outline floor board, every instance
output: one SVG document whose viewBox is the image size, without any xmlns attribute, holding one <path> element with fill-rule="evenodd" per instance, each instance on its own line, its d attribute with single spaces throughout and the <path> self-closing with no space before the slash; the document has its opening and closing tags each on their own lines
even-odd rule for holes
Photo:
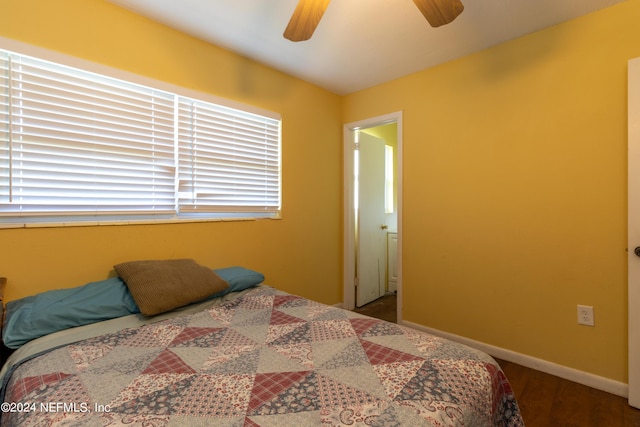
<svg viewBox="0 0 640 427">
<path fill-rule="evenodd" d="M 397 320 L 396 312 L 397 298 L 396 293 L 387 293 L 382 297 L 354 310 L 355 312 L 391 322 L 396 324 Z"/>
<path fill-rule="evenodd" d="M 625 398 L 598 390 L 513 363 L 497 359 L 510 382 L 519 405 L 526 427 L 547 427 L 551 426 L 568 427 L 640 427 L 640 410 L 630 407 Z"/>
</svg>

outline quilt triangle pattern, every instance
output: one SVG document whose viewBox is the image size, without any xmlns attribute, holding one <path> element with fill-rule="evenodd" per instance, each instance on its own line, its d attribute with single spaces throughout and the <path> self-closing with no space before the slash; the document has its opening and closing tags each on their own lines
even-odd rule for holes
<svg viewBox="0 0 640 427">
<path fill-rule="evenodd" d="M 297 343 L 295 344 L 271 345 L 269 346 L 279 354 L 304 366 L 307 368 L 312 369 L 314 365 L 313 361 L 311 345 L 306 343 Z"/>
<path fill-rule="evenodd" d="M 56 392 L 61 391 L 66 398 L 65 402 L 75 403 L 86 402 L 89 400 L 89 396 L 80 378 L 76 376 L 66 378 L 62 379 L 58 384 L 57 382 L 58 390 L 54 387 L 48 387 L 47 393 L 41 393 L 39 397 L 42 397 L 44 402 L 56 402 L 53 398 Z M 49 384 L 52 386 L 53 383 Z"/>
<path fill-rule="evenodd" d="M 243 416 L 249 400 L 254 378 L 254 375 L 221 374 L 217 375 L 201 375 L 194 377 L 182 391 L 175 401 L 173 412 L 178 415 L 189 415 L 203 417 L 225 418 Z"/>
<path fill-rule="evenodd" d="M 226 349 L 229 351 L 233 351 L 234 355 L 224 355 L 220 354 L 212 355 L 208 361 L 202 367 L 202 371 L 215 373 L 242 374 L 251 374 L 255 373 L 260 361 L 260 350 L 255 347 L 246 347 L 242 349 L 235 348 L 234 350 Z"/>
<path fill-rule="evenodd" d="M 165 374 L 163 375 L 140 375 L 133 380 L 129 385 L 120 391 L 118 395 L 110 404 L 112 408 L 121 407 L 129 407 L 136 405 L 135 401 L 141 399 L 143 400 L 148 399 L 148 395 L 152 394 L 157 397 L 162 395 L 164 390 L 171 390 L 180 388 L 185 386 L 193 375 L 191 374 Z M 129 414 L 132 412 L 126 412 Z"/>
<path fill-rule="evenodd" d="M 196 372 L 195 370 L 188 365 L 177 355 L 169 349 L 165 349 L 141 374 L 192 374 Z"/>
<path fill-rule="evenodd" d="M 318 410 L 314 411 L 292 412 L 279 414 L 261 415 L 251 415 L 250 419 L 261 427 L 298 427 L 317 426 L 321 425 L 320 421 L 322 411 Z M 229 427 L 236 427 L 230 425 Z"/>
<path fill-rule="evenodd" d="M 317 375 L 317 382 L 320 402 L 323 408 L 361 406 L 371 404 L 376 404 L 382 401 L 380 399 L 364 391 L 339 382 L 324 375 Z"/>
<path fill-rule="evenodd" d="M 103 357 L 111 351 L 114 347 L 107 345 L 84 345 L 82 346 L 70 346 L 69 351 L 71 358 L 73 359 L 77 369 L 81 371 L 89 367 L 93 363 Z"/>
<path fill-rule="evenodd" d="M 260 427 L 260 424 L 257 423 L 252 420 L 248 417 L 245 417 L 243 424 L 243 427 Z"/>
<path fill-rule="evenodd" d="M 248 415 L 269 415 L 287 412 L 313 411 L 318 409 L 318 389 L 314 372 L 306 371 L 301 372 L 289 372 L 262 374 L 256 376 L 248 408 Z"/>
<path fill-rule="evenodd" d="M 379 323 L 379 321 L 375 319 L 369 318 L 356 318 L 354 319 L 350 319 L 350 322 L 354 331 L 355 331 L 358 336 L 362 336 L 368 330 Z"/>
<path fill-rule="evenodd" d="M 270 331 L 273 338 L 268 340 L 270 345 L 276 345 L 299 344 L 312 342 L 310 326 L 308 323 L 297 323 L 299 324 L 273 325 L 270 327 Z"/>
<path fill-rule="evenodd" d="M 460 402 L 454 391 L 443 381 L 439 374 L 439 370 L 434 365 L 429 362 L 424 362 L 413 378 L 410 379 L 402 390 L 395 398 L 397 400 L 421 400 L 456 403 Z"/>
<path fill-rule="evenodd" d="M 210 355 L 208 360 L 203 365 L 201 369 L 203 372 L 237 374 L 245 374 L 255 373 L 260 359 L 261 350 L 254 346 L 247 346 L 245 347 L 237 347 L 233 348 L 219 347 Z"/>
<path fill-rule="evenodd" d="M 346 313 L 341 310 L 335 310 L 334 307 L 324 305 L 320 304 L 308 304 L 308 316 L 310 320 L 317 321 L 340 320 L 348 320 Z"/>
<path fill-rule="evenodd" d="M 267 325 L 268 325 L 271 317 L 271 312 L 268 310 L 257 310 L 255 311 L 249 312 L 244 316 L 234 322 L 234 326 L 238 327 L 241 326 Z"/>
<path fill-rule="evenodd" d="M 210 309 L 207 311 L 211 318 L 223 325 L 228 327 L 232 323 L 234 315 L 235 315 L 236 311 L 235 307 L 230 305 L 228 306 L 226 305 L 221 307 L 213 307 L 216 309 Z"/>
<path fill-rule="evenodd" d="M 326 369 L 336 369 L 348 367 L 364 365 L 369 363 L 368 358 L 359 341 L 353 341 L 344 348 L 338 351 L 321 365 L 321 368 Z"/>
<path fill-rule="evenodd" d="M 129 338 L 123 345 L 134 347 L 142 347 L 146 348 L 155 347 L 166 347 L 176 336 L 180 334 L 184 327 L 173 324 L 165 324 L 161 323 L 143 326 L 137 333 Z"/>
<path fill-rule="evenodd" d="M 15 387 L 15 397 L 16 401 L 22 401 L 25 396 L 29 395 L 32 391 L 43 388 L 51 384 L 54 384 L 67 378 L 72 375 L 59 372 L 56 373 L 26 377 L 16 382 Z"/>
<path fill-rule="evenodd" d="M 391 323 L 382 322 L 378 322 L 378 323 L 369 328 L 361 334 L 362 337 L 383 336 L 387 336 L 402 335 L 404 334 L 403 330 L 396 325 Z"/>
<path fill-rule="evenodd" d="M 271 325 L 279 325 L 294 324 L 304 322 L 306 320 L 298 318 L 277 310 L 274 310 L 271 315 L 270 322 Z"/>
<path fill-rule="evenodd" d="M 19 403 L 26 405 L 30 409 L 6 414 L 3 414 L 3 424 L 13 426 L 30 424 L 27 417 L 32 414 L 40 414 L 39 425 L 53 425 L 60 422 L 66 413 L 70 413 L 81 417 L 86 414 L 83 411 L 83 403 L 86 405 L 90 398 L 81 381 L 77 376 L 68 376 L 54 382 L 49 382 L 38 390 L 37 398 L 31 395 L 29 401 L 23 401 Z M 58 393 L 64 396 L 64 400 L 57 400 Z M 9 420 L 5 419 L 8 414 Z M 37 407 L 29 405 L 38 405 Z"/>
<path fill-rule="evenodd" d="M 305 301 L 299 297 L 292 295 L 276 295 L 273 300 L 273 307 L 276 308 L 291 307 L 295 307 L 303 305 L 307 305 Z"/>
<path fill-rule="evenodd" d="M 237 347 L 248 346 L 253 346 L 258 345 L 253 339 L 233 329 L 228 329 L 226 333 L 221 340 L 219 344 L 221 346 Z"/>
<path fill-rule="evenodd" d="M 273 295 L 261 294 L 255 294 L 250 297 L 242 299 L 238 304 L 239 309 L 248 310 L 255 311 L 253 310 L 268 309 L 273 309 L 273 305 L 275 296 Z"/>
<path fill-rule="evenodd" d="M 226 328 L 216 328 L 194 327 L 187 327 L 182 330 L 178 336 L 176 336 L 170 344 L 170 346 L 187 346 L 190 342 L 192 345 L 206 347 L 212 345 L 220 341 L 221 337 L 225 335 Z M 206 340 L 202 338 L 206 336 Z"/>
<path fill-rule="evenodd" d="M 85 340 L 82 344 L 88 346 L 98 346 L 102 345 L 112 347 L 118 346 L 120 344 L 127 341 L 138 333 L 138 329 L 134 328 L 127 328 L 122 330 L 117 334 L 110 334 L 102 335 Z"/>
<path fill-rule="evenodd" d="M 374 365 L 385 364 L 397 362 L 404 362 L 416 360 L 420 360 L 420 357 L 405 353 L 385 346 L 361 339 L 360 342 L 368 357 L 371 364 Z"/>
<path fill-rule="evenodd" d="M 150 349 L 146 349 L 139 347 L 117 347 L 103 357 L 95 361 L 91 366 L 87 367 L 84 371 L 90 373 L 98 375 L 103 375 L 107 373 L 113 373 L 131 375 L 136 375 L 143 371 L 162 351 L 162 349 L 156 348 Z"/>
<path fill-rule="evenodd" d="M 374 366 L 374 370 L 378 376 L 384 388 L 386 393 L 390 398 L 394 398 L 404 391 L 406 386 L 415 376 L 422 366 L 424 362 L 423 360 L 413 360 L 415 361 L 403 362 L 397 362 L 389 364 L 383 364 Z"/>
<path fill-rule="evenodd" d="M 318 321 L 311 322 L 312 328 L 312 336 L 314 341 L 329 341 L 346 338 L 354 337 L 355 333 L 349 321 L 342 319 L 338 319 L 334 320 Z"/>
<path fill-rule="evenodd" d="M 130 415 L 142 414 L 169 415 L 176 412 L 174 408 L 177 407 L 177 402 L 180 400 L 182 391 L 190 385 L 193 381 L 193 376 L 180 376 L 178 381 L 171 381 L 164 387 L 153 390 L 143 394 L 138 392 L 135 397 L 122 402 L 112 409 L 118 413 Z"/>
<path fill-rule="evenodd" d="M 494 383 L 493 387 L 500 388 L 500 378 L 505 375 L 492 365 L 480 362 L 461 364 L 456 361 L 448 360 L 432 360 L 432 366 L 438 370 L 439 377 L 450 389 L 454 391 L 459 401 L 465 401 L 479 414 L 484 414 L 488 420 L 490 412 L 489 407 L 497 407 L 497 403 L 492 401 L 492 405 L 488 405 L 486 399 L 487 395 L 473 385 L 488 382 Z"/>
<path fill-rule="evenodd" d="M 313 301 L 307 301 L 308 313 L 309 318 L 315 320 L 329 320 L 335 318 L 345 318 L 345 312 L 341 310 L 335 310 L 335 307 L 330 306 Z"/>
</svg>

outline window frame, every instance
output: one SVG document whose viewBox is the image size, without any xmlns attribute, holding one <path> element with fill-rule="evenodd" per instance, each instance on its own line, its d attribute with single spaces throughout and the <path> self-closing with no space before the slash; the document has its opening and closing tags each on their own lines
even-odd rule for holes
<svg viewBox="0 0 640 427">
<path fill-rule="evenodd" d="M 280 219 L 282 210 L 282 119 L 279 113 L 212 95 L 107 66 L 0 37 L 0 49 L 48 61 L 130 83 L 148 87 L 154 90 L 168 92 L 179 98 L 187 98 L 198 102 L 211 104 L 240 111 L 249 115 L 257 115 L 277 122 L 277 207 L 268 209 L 263 212 L 229 211 L 180 213 L 176 211 L 168 215 L 152 215 L 148 216 L 123 214 L 110 215 L 106 214 L 95 215 L 65 216 L 46 215 L 30 216 L 0 216 L 0 228 L 42 227 L 139 224 L 225 221 L 268 219 Z M 178 176 L 176 175 L 176 188 L 174 192 L 176 202 L 179 198 Z M 178 162 L 178 147 L 176 142 L 176 162 Z"/>
</svg>

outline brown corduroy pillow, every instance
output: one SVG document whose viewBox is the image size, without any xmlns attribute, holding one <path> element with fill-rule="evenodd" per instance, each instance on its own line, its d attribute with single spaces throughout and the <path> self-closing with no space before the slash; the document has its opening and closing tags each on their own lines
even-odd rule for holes
<svg viewBox="0 0 640 427">
<path fill-rule="evenodd" d="M 229 285 L 212 270 L 197 263 L 191 259 L 176 259 L 174 260 L 151 260 L 126 262 L 113 266 L 117 273 L 126 284 L 142 314 L 149 316 L 165 312 L 203 299 L 227 288 Z"/>
</svg>

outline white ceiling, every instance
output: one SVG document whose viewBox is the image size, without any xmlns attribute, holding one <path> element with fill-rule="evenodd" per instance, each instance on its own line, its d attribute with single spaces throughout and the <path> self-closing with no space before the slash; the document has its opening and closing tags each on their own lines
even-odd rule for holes
<svg viewBox="0 0 640 427">
<path fill-rule="evenodd" d="M 328 7 L 311 40 L 296 43 L 283 39 L 282 34 L 298 0 L 110 0 L 111 2 L 203 40 L 236 52 L 341 95 L 348 94 L 452 60 L 503 42 L 586 14 L 619 3 L 624 0 L 463 0 L 465 11 L 451 24 L 437 28 L 431 28 L 411 0 L 334 0 Z"/>
</svg>

